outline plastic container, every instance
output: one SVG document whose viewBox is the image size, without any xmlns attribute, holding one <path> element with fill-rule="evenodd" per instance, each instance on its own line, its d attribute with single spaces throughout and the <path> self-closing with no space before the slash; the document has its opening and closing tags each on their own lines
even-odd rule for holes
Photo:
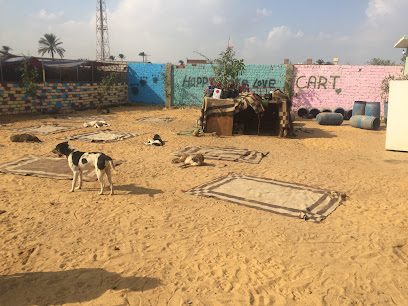
<svg viewBox="0 0 408 306">
<path fill-rule="evenodd" d="M 344 118 L 345 112 L 344 108 L 340 107 L 337 107 L 333 108 L 332 112 L 335 113 L 340 113 Z"/>
<path fill-rule="evenodd" d="M 323 113 L 319 113 L 316 117 L 316 122 L 321 125 L 341 125 L 343 121 L 343 115 L 342 115 L 338 113 L 331 113 L 325 112 Z"/>
<path fill-rule="evenodd" d="M 366 102 L 364 101 L 355 101 L 353 107 L 353 116 L 360 115 L 365 115 L 365 110 Z"/>
<path fill-rule="evenodd" d="M 381 107 L 380 102 L 366 102 L 365 111 L 365 116 L 371 116 L 380 118 Z"/>
<path fill-rule="evenodd" d="M 321 113 L 320 112 L 320 110 L 314 107 L 310 107 L 308 110 L 310 115 L 312 115 L 314 119 L 315 117 L 316 119 L 317 114 Z"/>
<path fill-rule="evenodd" d="M 297 115 L 300 117 L 306 117 L 309 113 L 309 111 L 307 107 L 305 106 L 300 106 L 297 111 Z"/>
<path fill-rule="evenodd" d="M 350 124 L 351 126 L 363 129 L 372 130 L 376 130 L 379 128 L 380 124 L 380 118 L 372 116 L 366 116 L 358 115 L 356 116 L 352 116 L 350 120 Z"/>
</svg>

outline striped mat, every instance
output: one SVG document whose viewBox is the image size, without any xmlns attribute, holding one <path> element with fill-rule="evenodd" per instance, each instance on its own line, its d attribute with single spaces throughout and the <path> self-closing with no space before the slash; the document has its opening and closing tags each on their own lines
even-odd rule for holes
<svg viewBox="0 0 408 306">
<path fill-rule="evenodd" d="M 265 152 L 253 151 L 245 149 L 231 148 L 214 147 L 200 146 L 187 146 L 174 153 L 170 153 L 173 155 L 180 156 L 187 155 L 202 154 L 205 159 L 221 160 L 239 162 L 253 163 L 256 164 L 260 162 L 264 156 L 265 156 L 270 152 Z"/>
<path fill-rule="evenodd" d="M 240 205 L 286 216 L 300 218 L 314 222 L 319 222 L 323 220 L 335 210 L 341 203 L 341 196 L 337 193 L 319 189 L 304 185 L 284 182 L 268 179 L 252 177 L 232 173 L 225 176 L 186 191 L 187 194 L 214 198 L 231 202 Z"/>
<path fill-rule="evenodd" d="M 66 158 L 60 158 L 52 156 L 25 155 L 15 160 L 0 164 L 0 172 L 19 175 L 41 177 L 64 180 L 72 180 L 73 176 L 72 170 L 70 169 Z M 97 178 L 94 170 L 85 170 L 83 173 L 83 177 L 84 181 L 95 181 Z M 121 161 L 115 161 L 115 166 L 116 166 L 122 163 Z"/>
<path fill-rule="evenodd" d="M 56 124 L 44 124 L 46 125 L 28 127 L 24 128 L 14 129 L 9 130 L 11 131 L 21 133 L 28 133 L 36 135 L 37 134 L 45 135 L 63 132 L 80 128 L 81 127 L 67 126 L 60 126 Z"/>
<path fill-rule="evenodd" d="M 59 139 L 76 140 L 88 142 L 99 142 L 103 143 L 114 142 L 124 140 L 133 137 L 138 136 L 138 134 L 134 134 L 121 132 L 112 131 L 108 129 L 104 130 L 99 131 L 82 134 L 71 136 L 66 136 Z"/>
</svg>

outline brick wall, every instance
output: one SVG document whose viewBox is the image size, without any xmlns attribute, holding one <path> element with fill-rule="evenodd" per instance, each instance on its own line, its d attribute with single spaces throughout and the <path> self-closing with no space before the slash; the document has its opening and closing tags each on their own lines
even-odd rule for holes
<svg viewBox="0 0 408 306">
<path fill-rule="evenodd" d="M 21 84 L 0 83 L 0 115 L 13 114 L 47 112 L 68 109 L 74 109 L 96 107 L 99 103 L 97 97 L 98 83 L 48 83 L 38 84 L 38 88 L 34 97 L 27 94 L 25 88 Z M 104 99 L 104 104 L 119 103 L 128 101 L 128 87 L 126 83 L 122 83 L 113 86 Z"/>
<path fill-rule="evenodd" d="M 381 102 L 381 85 L 382 81 L 386 76 L 391 75 L 400 76 L 402 73 L 402 66 L 361 66 L 339 65 L 294 65 L 294 87 L 293 110 L 303 105 L 309 107 L 315 107 L 319 108 L 326 107 L 333 109 L 335 107 L 342 107 L 345 109 L 352 109 L 354 101 L 358 101 Z M 383 103 L 381 109 L 383 114 Z"/>
<path fill-rule="evenodd" d="M 139 63 L 128 63 L 128 73 L 129 95 L 129 102 L 137 102 L 149 104 L 165 104 L 166 99 L 165 95 L 163 75 L 165 74 L 165 64 Z"/>
<path fill-rule="evenodd" d="M 181 69 L 176 66 L 174 66 L 173 72 L 172 105 L 178 105 L 201 106 L 205 89 L 206 89 L 209 84 L 209 78 L 213 76 L 213 71 L 211 65 L 187 65 Z M 246 65 L 244 74 L 240 78 L 241 83 L 245 83 L 256 92 L 263 93 L 269 92 L 272 88 L 278 88 L 282 89 L 285 79 L 286 69 L 286 65 Z"/>
</svg>

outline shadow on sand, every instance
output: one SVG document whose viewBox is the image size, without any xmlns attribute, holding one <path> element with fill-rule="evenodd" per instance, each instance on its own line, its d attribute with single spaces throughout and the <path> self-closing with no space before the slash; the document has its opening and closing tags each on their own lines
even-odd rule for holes
<svg viewBox="0 0 408 306">
<path fill-rule="evenodd" d="M 150 189 L 134 185 L 135 184 L 128 184 L 126 185 L 115 185 L 114 189 L 120 191 L 129 191 L 125 194 L 147 194 L 151 197 L 152 197 L 156 194 L 164 193 L 162 192 L 164 191 L 157 189 Z"/>
<path fill-rule="evenodd" d="M 101 268 L 91 269 L 84 269 L 73 270 L 54 272 L 43 272 L 21 273 L 10 275 L 4 275 L 0 276 L 0 305 L 51 305 L 71 303 L 80 303 L 90 301 L 96 299 L 102 295 L 108 290 L 118 290 L 127 289 L 133 291 L 146 291 L 160 286 L 160 280 L 156 278 L 142 277 L 123 277 L 119 274 L 107 271 Z"/>
</svg>

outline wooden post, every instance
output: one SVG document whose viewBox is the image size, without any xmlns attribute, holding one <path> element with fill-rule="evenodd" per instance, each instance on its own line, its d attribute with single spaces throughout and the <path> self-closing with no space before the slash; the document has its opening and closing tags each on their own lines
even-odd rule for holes
<svg viewBox="0 0 408 306">
<path fill-rule="evenodd" d="M 45 70 L 43 62 L 43 60 L 41 60 L 42 66 L 42 71 L 43 79 L 43 83 L 47 82 L 46 81 L 45 74 Z"/>
</svg>

